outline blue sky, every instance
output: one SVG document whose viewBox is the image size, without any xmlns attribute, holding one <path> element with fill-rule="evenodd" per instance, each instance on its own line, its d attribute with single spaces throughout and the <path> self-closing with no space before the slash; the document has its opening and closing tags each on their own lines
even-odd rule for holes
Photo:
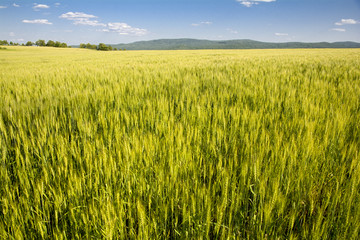
<svg viewBox="0 0 360 240">
<path fill-rule="evenodd" d="M 216 40 L 235 39 L 249 39 L 272 42 L 300 41 L 304 42 L 335 41 L 355 41 L 360 42 L 360 0 L 165 0 L 50 0 L 42 1 L 16 0 L 0 0 L 0 39 L 12 41 L 21 43 L 28 40 L 35 41 L 39 39 L 61 41 L 69 44 L 90 43 L 97 44 L 101 42 L 108 43 L 121 43 L 164 38 L 191 38 Z"/>
</svg>

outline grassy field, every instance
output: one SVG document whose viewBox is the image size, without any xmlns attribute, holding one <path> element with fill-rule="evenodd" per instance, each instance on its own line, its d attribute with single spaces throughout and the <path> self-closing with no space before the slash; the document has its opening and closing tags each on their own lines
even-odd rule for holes
<svg viewBox="0 0 360 240">
<path fill-rule="evenodd" d="M 103 52 L 79 49 L 62 49 L 27 47 L 8 47 L 0 53 L 0 238 L 5 239 L 113 239 L 358 239 L 360 229 L 360 50 L 345 49 L 339 50 L 243 50 Z"/>
</svg>

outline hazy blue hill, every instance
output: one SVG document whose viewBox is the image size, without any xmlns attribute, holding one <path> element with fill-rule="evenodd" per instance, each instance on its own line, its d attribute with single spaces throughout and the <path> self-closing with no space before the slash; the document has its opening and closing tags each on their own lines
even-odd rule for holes
<svg viewBox="0 0 360 240">
<path fill-rule="evenodd" d="M 208 40 L 186 39 L 158 39 L 160 40 L 141 41 L 132 43 L 124 44 L 111 44 L 113 48 L 132 50 L 171 50 L 194 49 L 275 49 L 298 48 L 360 48 L 360 43 L 354 42 L 336 42 L 332 43 L 326 42 L 311 43 L 295 42 L 277 43 L 261 42 L 247 39 L 243 40 L 237 40 L 215 41 Z"/>
</svg>

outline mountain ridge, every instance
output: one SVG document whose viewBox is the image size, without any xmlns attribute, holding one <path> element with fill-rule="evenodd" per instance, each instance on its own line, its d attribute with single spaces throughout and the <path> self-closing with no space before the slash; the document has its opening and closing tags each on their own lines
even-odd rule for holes
<svg viewBox="0 0 360 240">
<path fill-rule="evenodd" d="M 208 40 L 185 38 L 181 38 L 177 39 L 160 39 L 144 41 L 139 41 L 131 43 L 113 44 L 109 44 L 114 48 L 130 50 L 189 50 L 212 49 L 281 49 L 304 48 L 360 48 L 360 43 L 356 42 L 349 41 L 339 42 L 283 42 L 279 43 L 271 42 L 264 42 L 247 39 L 229 40 Z"/>
</svg>

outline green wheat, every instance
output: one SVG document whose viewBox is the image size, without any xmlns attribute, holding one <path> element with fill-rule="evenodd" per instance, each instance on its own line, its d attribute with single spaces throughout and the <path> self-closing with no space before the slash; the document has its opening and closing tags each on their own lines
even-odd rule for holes
<svg viewBox="0 0 360 240">
<path fill-rule="evenodd" d="M 242 50 L 102 52 L 79 49 L 64 49 L 10 47 L 0 54 L 0 238 L 5 239 L 235 239 L 356 239 L 360 232 L 360 51 L 355 49 L 331 50 Z"/>
</svg>

